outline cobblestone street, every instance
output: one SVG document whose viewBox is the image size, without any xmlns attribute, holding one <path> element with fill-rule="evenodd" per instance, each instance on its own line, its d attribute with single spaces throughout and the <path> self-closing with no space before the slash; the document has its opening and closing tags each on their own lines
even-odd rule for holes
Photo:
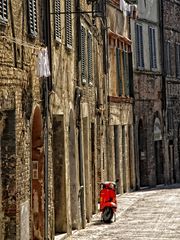
<svg viewBox="0 0 180 240">
<path fill-rule="evenodd" d="M 100 214 L 93 216 L 92 222 L 87 225 L 86 229 L 75 231 L 70 239 L 85 240 L 95 239 L 100 240 L 147 240 L 145 239 L 152 240 L 180 240 L 180 185 L 174 185 L 172 189 L 168 187 L 163 189 L 159 187 L 151 190 L 147 189 L 137 192 L 127 193 L 121 196 L 118 196 L 118 208 L 116 218 L 116 222 L 109 224 L 101 223 L 100 218 Z"/>
</svg>

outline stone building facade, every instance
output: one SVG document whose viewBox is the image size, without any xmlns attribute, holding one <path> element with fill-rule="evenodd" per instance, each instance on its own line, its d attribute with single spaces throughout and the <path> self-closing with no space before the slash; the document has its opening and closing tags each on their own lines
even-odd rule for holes
<svg viewBox="0 0 180 240">
<path fill-rule="evenodd" d="M 153 186 L 165 183 L 166 168 L 164 150 L 163 132 L 164 130 L 164 120 L 162 110 L 162 78 L 161 53 L 160 42 L 159 7 L 159 2 L 155 0 L 153 1 L 138 1 L 137 10 L 138 15 L 137 19 L 131 21 L 131 34 L 133 45 L 133 60 L 134 82 L 134 98 L 135 102 L 134 106 L 135 126 L 135 142 L 136 170 L 137 177 L 136 180 L 137 187 Z"/>
<path fill-rule="evenodd" d="M 179 106 L 180 90 L 180 28 L 179 24 L 180 20 L 180 1 L 174 0 L 168 1 L 160 1 L 161 3 L 160 7 L 161 25 L 162 62 L 163 70 L 163 108 L 165 123 L 164 135 L 165 141 L 165 147 L 166 169 L 167 174 L 166 178 L 166 182 L 170 184 L 175 183 L 180 181 L 180 149 L 179 145 L 180 139 L 180 124 L 179 120 L 180 112 Z"/>
<path fill-rule="evenodd" d="M 107 154 L 108 164 L 107 162 L 108 169 L 107 173 L 108 175 L 108 179 L 114 181 L 118 179 L 118 192 L 123 193 L 135 189 L 135 169 L 134 146 L 134 135 L 133 98 L 133 84 L 132 61 L 132 43 L 130 38 L 129 25 L 130 18 L 125 9 L 121 8 L 121 1 L 109 1 L 107 5 L 107 16 L 108 38 L 108 59 L 109 63 L 108 80 L 108 116 L 107 139 Z M 130 6 L 127 2 L 128 7 Z"/>
<path fill-rule="evenodd" d="M 102 10 L 103 5 L 96 3 L 92 4 L 92 1 L 55 1 L 55 6 L 52 2 L 51 9 L 52 14 L 51 19 L 52 65 L 52 93 L 50 97 L 50 103 L 52 126 L 52 137 L 53 165 L 54 211 L 54 215 L 55 236 L 57 237 L 63 233 L 71 234 L 72 230 L 76 229 L 85 228 L 87 222 L 90 222 L 92 215 L 97 212 L 98 202 L 98 183 L 103 180 L 106 169 L 102 168 L 103 164 L 106 160 L 106 144 L 105 139 L 106 119 L 105 115 L 106 73 L 103 66 L 104 52 L 102 24 L 103 19 Z M 92 13 L 96 10 L 96 14 Z"/>
<path fill-rule="evenodd" d="M 1 156 L 0 197 L 0 239 L 47 239 L 48 235 L 52 237 L 53 231 L 52 218 L 53 214 L 52 199 L 52 171 L 51 142 L 45 133 L 45 126 L 48 121 L 45 109 L 45 93 L 47 90 L 44 83 L 47 79 L 50 84 L 50 79 L 38 75 L 38 55 L 44 53 L 47 42 L 42 29 L 47 29 L 45 18 L 47 11 L 46 4 L 38 3 L 35 1 L 16 1 L 1 1 L 0 6 L 0 91 L 0 124 L 1 128 L 0 141 Z M 48 158 L 49 169 L 44 170 L 45 161 Z M 44 225 L 49 226 L 46 231 Z M 43 214 L 48 211 L 48 216 Z M 46 203 L 46 208 L 44 205 L 44 200 Z M 48 196 L 45 201 L 45 196 Z"/>
</svg>

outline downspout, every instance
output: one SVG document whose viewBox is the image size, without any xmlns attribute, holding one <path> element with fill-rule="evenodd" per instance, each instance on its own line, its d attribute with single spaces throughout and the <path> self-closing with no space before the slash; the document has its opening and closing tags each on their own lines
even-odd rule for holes
<svg viewBox="0 0 180 240">
<path fill-rule="evenodd" d="M 164 151 L 164 166 L 166 166 L 166 168 L 164 172 L 164 176 L 165 184 L 167 184 L 168 180 L 165 174 L 167 172 L 169 176 L 168 165 L 168 158 L 169 158 L 167 142 L 167 104 L 166 85 L 166 81 L 165 66 L 164 43 L 165 42 L 164 35 L 164 19 L 163 15 L 164 11 L 164 5 L 163 0 L 160 0 L 159 7 L 159 17 L 160 25 L 159 23 L 160 29 L 160 45 L 161 59 L 162 77 L 162 98 L 161 96 L 162 102 L 162 108 L 163 126 L 163 133 Z"/>
<path fill-rule="evenodd" d="M 52 78 L 51 76 L 49 77 L 44 77 L 44 89 L 45 105 L 44 103 L 45 111 L 45 125 L 44 134 L 45 154 L 45 167 L 44 165 L 45 173 L 45 225 L 44 223 L 45 231 L 45 240 L 46 240 L 50 239 L 48 237 L 48 143 L 49 133 L 48 135 L 49 128 L 48 124 L 49 114 L 49 91 L 53 90 L 52 89 Z M 47 46 L 48 52 L 49 61 L 50 67 L 50 71 L 52 74 L 52 64 L 51 41 L 51 35 L 50 16 L 50 1 L 46 0 L 45 0 L 44 9 L 43 13 L 44 13 L 43 17 L 44 25 L 44 29 L 45 33 L 44 38 L 45 46 Z"/>
<path fill-rule="evenodd" d="M 76 25 L 76 37 L 77 43 L 76 41 L 77 47 L 77 79 L 76 98 L 76 106 L 78 110 L 76 114 L 79 116 L 77 116 L 78 120 L 78 141 L 79 161 L 79 177 L 80 187 L 78 196 L 80 200 L 80 208 L 81 214 L 82 228 L 85 228 L 86 223 L 85 208 L 85 201 L 84 190 L 85 192 L 84 183 L 84 170 L 83 151 L 82 147 L 83 143 L 82 141 L 81 114 L 81 97 L 82 95 L 80 87 L 81 78 L 79 73 L 80 71 L 79 66 L 81 59 L 81 30 L 80 11 L 80 0 L 77 0 L 76 3 L 77 18 Z"/>
</svg>

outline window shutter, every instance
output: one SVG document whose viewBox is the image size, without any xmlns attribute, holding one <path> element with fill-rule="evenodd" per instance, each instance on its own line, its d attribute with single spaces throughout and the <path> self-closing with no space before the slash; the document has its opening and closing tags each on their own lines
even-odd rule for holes
<svg viewBox="0 0 180 240">
<path fill-rule="evenodd" d="M 92 70 L 93 72 L 92 65 L 92 35 L 89 31 L 88 34 L 87 42 L 88 58 L 88 81 L 89 83 L 92 82 Z"/>
<path fill-rule="evenodd" d="M 156 49 L 156 42 L 155 29 L 151 30 L 153 31 L 153 68 L 157 68 L 157 62 Z"/>
<path fill-rule="evenodd" d="M 149 27 L 149 43 L 150 57 L 150 67 L 152 70 L 153 66 L 153 50 L 152 35 L 152 28 Z"/>
<path fill-rule="evenodd" d="M 66 32 L 66 45 L 68 48 L 72 48 L 72 24 L 71 9 L 71 0 L 66 0 L 65 3 L 65 9 L 66 13 L 65 16 Z"/>
<path fill-rule="evenodd" d="M 143 37 L 142 26 L 138 24 L 135 25 L 136 37 L 136 47 L 137 63 L 137 67 L 144 68 L 144 57 L 143 42 Z"/>
<path fill-rule="evenodd" d="M 55 0 L 55 39 L 60 42 L 61 40 L 61 16 L 60 11 L 61 13 L 61 7 L 60 0 Z"/>
<path fill-rule="evenodd" d="M 141 66 L 140 65 L 140 49 L 139 34 L 139 30 L 138 26 L 140 26 L 136 24 L 135 27 L 136 42 L 136 55 L 137 67 Z"/>
<path fill-rule="evenodd" d="M 121 95 L 120 90 L 120 86 L 121 82 L 120 84 L 121 81 L 120 76 L 121 78 L 120 73 L 120 49 L 118 48 L 116 48 L 116 77 L 117 81 L 116 79 L 117 86 L 116 87 L 116 91 L 118 95 Z"/>
<path fill-rule="evenodd" d="M 36 0 L 28 0 L 28 20 L 29 34 L 33 37 L 35 37 L 37 34 L 37 15 Z"/>
<path fill-rule="evenodd" d="M 157 68 L 157 64 L 156 49 L 156 40 L 155 33 L 155 29 L 151 27 L 149 27 L 149 40 L 150 56 L 150 65 L 151 69 L 155 69 Z"/>
<path fill-rule="evenodd" d="M 140 63 L 140 67 L 144 68 L 144 57 L 143 42 L 143 35 L 142 26 L 139 25 L 139 29 L 140 39 L 140 58 L 141 62 Z"/>
<path fill-rule="evenodd" d="M 85 47 L 85 40 L 86 36 L 85 29 L 81 24 L 81 69 L 82 83 L 86 83 L 86 62 Z"/>
<path fill-rule="evenodd" d="M 167 41 L 165 44 L 165 62 L 166 60 L 165 65 L 166 73 L 167 75 L 171 75 L 171 67 L 170 52 L 170 42 Z"/>
<path fill-rule="evenodd" d="M 180 78 L 180 44 L 176 44 L 176 77 L 179 78 Z"/>
<path fill-rule="evenodd" d="M 129 69 L 128 67 L 129 73 L 129 94 L 132 98 L 134 96 L 133 91 L 134 93 L 133 86 L 133 67 L 132 56 L 132 52 L 129 52 L 128 55 Z"/>
<path fill-rule="evenodd" d="M 127 51 L 123 51 L 123 61 L 124 75 L 124 80 L 125 94 L 127 96 L 129 96 L 129 80 L 128 65 L 128 55 Z"/>
<path fill-rule="evenodd" d="M 6 23 L 8 20 L 8 0 L 0 0 L 0 22 L 2 23 Z"/>
</svg>

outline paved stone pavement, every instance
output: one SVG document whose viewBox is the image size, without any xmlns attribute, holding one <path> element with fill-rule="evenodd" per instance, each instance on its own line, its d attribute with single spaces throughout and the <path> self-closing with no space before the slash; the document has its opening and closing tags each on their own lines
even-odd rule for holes
<svg viewBox="0 0 180 240">
<path fill-rule="evenodd" d="M 180 185 L 173 185 L 173 188 L 169 186 L 165 188 L 160 187 L 155 189 L 145 189 L 137 192 L 127 193 L 121 196 L 117 196 L 118 200 L 118 208 L 116 217 L 116 221 L 109 224 L 105 224 L 100 221 L 100 213 L 93 216 L 91 223 L 87 224 L 87 228 L 73 232 L 73 235 L 67 239 L 82 240 L 180 240 Z"/>
</svg>

